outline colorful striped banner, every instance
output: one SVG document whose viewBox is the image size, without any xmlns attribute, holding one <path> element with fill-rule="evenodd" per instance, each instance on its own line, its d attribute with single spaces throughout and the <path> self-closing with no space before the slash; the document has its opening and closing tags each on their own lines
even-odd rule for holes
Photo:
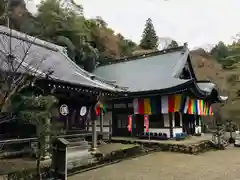
<svg viewBox="0 0 240 180">
<path fill-rule="evenodd" d="M 159 110 L 161 110 L 160 101 L 156 101 L 156 99 L 154 98 L 145 98 L 143 99 L 137 98 L 133 100 L 133 104 L 134 114 L 144 114 L 148 115 L 155 114 L 162 112 Z"/>
<path fill-rule="evenodd" d="M 195 108 L 195 103 L 194 99 L 189 98 L 191 99 L 189 99 L 188 108 L 188 114 L 194 114 Z"/>
<path fill-rule="evenodd" d="M 212 107 L 211 105 L 209 108 L 209 116 L 213 116 L 214 114 Z"/>
<path fill-rule="evenodd" d="M 151 112 L 151 114 L 159 114 L 157 112 L 157 108 L 156 99 L 154 98 L 150 98 Z"/>
<path fill-rule="evenodd" d="M 133 100 L 133 106 L 134 114 L 139 114 L 138 108 L 139 110 L 138 105 L 138 99 L 136 98 L 134 99 Z"/>
<path fill-rule="evenodd" d="M 138 99 L 138 106 L 139 110 L 138 108 L 139 114 L 144 114 L 144 99 Z"/>
<path fill-rule="evenodd" d="M 201 113 L 201 109 L 200 100 L 197 99 L 196 102 L 196 115 L 200 115 Z"/>
<path fill-rule="evenodd" d="M 186 101 L 184 107 L 184 113 L 186 114 L 188 111 L 188 107 L 190 102 L 190 98 L 188 97 L 187 96 Z"/>
<path fill-rule="evenodd" d="M 208 103 L 206 101 L 204 104 L 204 113 L 203 113 L 206 117 L 208 114 Z"/>
<path fill-rule="evenodd" d="M 174 96 L 174 112 L 179 112 L 181 109 L 181 105 L 183 102 L 183 97 L 182 99 L 183 96 L 179 94 L 178 94 Z"/>
<path fill-rule="evenodd" d="M 156 99 L 155 97 L 151 97 L 150 99 L 151 109 L 151 114 L 160 114 L 161 112 L 161 101 Z"/>
<path fill-rule="evenodd" d="M 166 114 L 169 113 L 169 108 L 168 110 L 169 104 L 168 106 L 169 101 L 168 100 L 168 96 L 162 96 L 161 99 L 161 112 L 162 114 Z"/>
<path fill-rule="evenodd" d="M 204 113 L 204 100 L 200 100 L 200 110 L 201 110 L 200 114 L 197 115 L 203 115 Z"/>
<path fill-rule="evenodd" d="M 213 115 L 212 107 L 204 100 L 200 99 L 196 99 L 190 98 L 181 94 L 175 94 L 177 95 L 166 96 L 162 96 L 160 100 L 156 99 L 155 97 L 147 98 L 137 98 L 133 100 L 133 104 L 134 114 L 140 114 L 145 115 L 158 114 L 163 113 L 161 114 L 166 114 L 170 112 L 181 112 L 186 114 L 207 115 Z"/>
<path fill-rule="evenodd" d="M 174 95 L 170 95 L 172 96 L 168 96 L 168 112 L 174 112 L 175 99 Z"/>
<path fill-rule="evenodd" d="M 102 104 L 101 102 L 100 106 L 103 111 L 103 112 L 107 112 L 107 105 L 106 104 Z"/>
<path fill-rule="evenodd" d="M 144 99 L 144 114 L 148 115 L 152 114 L 151 107 L 150 99 L 149 98 L 145 98 L 147 99 Z"/>
</svg>

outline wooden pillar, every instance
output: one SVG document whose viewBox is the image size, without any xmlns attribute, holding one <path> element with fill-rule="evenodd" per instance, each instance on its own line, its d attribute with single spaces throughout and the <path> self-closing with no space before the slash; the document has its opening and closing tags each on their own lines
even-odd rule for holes
<svg viewBox="0 0 240 180">
<path fill-rule="evenodd" d="M 111 101 L 112 105 L 112 118 L 109 118 L 109 141 L 113 140 L 112 139 L 113 127 L 112 129 L 113 123 L 112 121 L 114 121 L 115 115 L 114 107 L 114 103 L 112 102 Z"/>
<path fill-rule="evenodd" d="M 175 112 L 171 113 L 172 117 L 172 127 L 175 128 L 175 113 L 173 113 Z"/>
<path fill-rule="evenodd" d="M 85 122 L 86 126 L 86 131 L 89 132 L 89 127 L 90 125 L 89 120 L 91 119 L 87 118 L 86 119 L 86 124 Z"/>
<path fill-rule="evenodd" d="M 104 121 L 103 116 L 103 109 L 101 109 L 100 120 L 100 132 L 103 133 L 103 119 Z"/>
<path fill-rule="evenodd" d="M 169 113 L 169 119 L 170 133 L 170 138 L 173 138 L 173 122 L 174 118 L 173 117 L 173 113 Z"/>
<path fill-rule="evenodd" d="M 64 123 L 66 123 L 65 125 L 66 133 L 69 129 L 69 122 L 70 116 L 68 114 L 66 117 L 66 122 Z"/>
<path fill-rule="evenodd" d="M 92 149 L 94 152 L 97 148 L 97 135 L 96 124 L 96 120 L 93 119 L 92 122 Z"/>
<path fill-rule="evenodd" d="M 112 137 L 112 119 L 110 117 L 109 122 L 109 141 L 111 141 Z"/>
<path fill-rule="evenodd" d="M 183 116 L 181 112 L 179 112 L 180 122 L 180 126 L 183 127 Z"/>
</svg>

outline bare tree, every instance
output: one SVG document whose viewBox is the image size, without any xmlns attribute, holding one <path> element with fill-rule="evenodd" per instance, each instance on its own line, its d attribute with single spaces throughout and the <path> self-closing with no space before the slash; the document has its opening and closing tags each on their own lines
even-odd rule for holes
<svg viewBox="0 0 240 180">
<path fill-rule="evenodd" d="M 12 97 L 26 87 L 33 85 L 36 80 L 40 78 L 43 78 L 51 72 L 50 69 L 43 70 L 41 67 L 48 55 L 41 54 L 34 46 L 36 46 L 35 38 L 22 34 L 10 29 L 2 27 L 4 28 L 0 28 L 0 72 L 0 108 L 1 112 L 7 112 L 10 106 Z"/>
<path fill-rule="evenodd" d="M 25 88 L 33 86 L 38 79 L 46 78 L 51 76 L 53 72 L 51 69 L 55 67 L 49 67 L 50 64 L 46 61 L 53 52 L 51 50 L 51 46 L 48 47 L 46 42 L 40 40 L 34 37 L 29 36 L 10 29 L 2 26 L 0 26 L 0 113 L 7 113 L 11 112 L 11 101 L 15 95 Z M 38 144 L 39 144 L 37 156 L 37 170 L 39 178 L 41 180 L 40 167 L 40 160 L 42 157 L 42 151 L 48 147 L 46 143 L 47 143 L 49 143 L 50 123 L 50 117 L 46 116 L 44 121 L 41 120 L 45 117 L 38 118 L 43 114 L 39 113 L 34 115 L 37 117 L 31 116 L 29 120 L 26 118 L 28 122 L 35 125 L 37 129 Z M 49 100 L 49 97 L 37 97 L 27 100 L 30 102 L 37 104 L 37 102 L 44 98 Z M 43 140 L 47 142 L 44 144 Z M 8 121 L 13 119 L 9 118 Z"/>
</svg>

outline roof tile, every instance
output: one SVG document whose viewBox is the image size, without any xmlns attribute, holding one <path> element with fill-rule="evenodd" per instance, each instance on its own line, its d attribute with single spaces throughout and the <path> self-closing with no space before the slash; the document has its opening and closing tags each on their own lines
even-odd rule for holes
<svg viewBox="0 0 240 180">
<path fill-rule="evenodd" d="M 158 90 L 165 89 L 177 86 L 181 84 L 185 83 L 190 80 L 183 80 L 178 78 L 183 68 L 186 63 L 189 53 L 187 49 L 184 48 L 180 50 L 179 49 L 175 51 L 157 55 L 155 54 L 151 56 L 143 56 L 134 60 L 126 60 L 124 63 L 123 61 L 107 65 L 100 66 L 95 69 L 93 73 L 106 79 L 112 80 L 121 86 L 128 87 L 128 91 L 135 92 Z"/>
<path fill-rule="evenodd" d="M 121 88 L 116 88 L 114 84 L 107 83 L 97 77 L 93 79 L 91 77 L 96 75 L 89 73 L 82 69 L 71 60 L 64 52 L 65 48 L 27 35 L 13 30 L 12 31 L 4 26 L 0 26 L 0 51 L 2 51 L 2 55 L 0 55 L 0 62 L 5 62 L 7 54 L 10 54 L 10 50 L 9 45 L 11 41 L 12 48 L 11 53 L 16 59 L 19 62 L 15 64 L 16 67 L 24 57 L 27 50 L 27 55 L 19 71 L 22 72 L 34 72 L 38 70 L 39 74 L 43 75 L 52 70 L 50 77 L 56 80 L 59 80 L 89 87 L 94 87 L 110 91 L 121 91 Z M 1 67 L 9 70 L 9 67 L 7 67 L 7 63 L 2 63 L 6 65 Z M 29 67 L 36 69 L 34 71 L 29 71 Z"/>
</svg>

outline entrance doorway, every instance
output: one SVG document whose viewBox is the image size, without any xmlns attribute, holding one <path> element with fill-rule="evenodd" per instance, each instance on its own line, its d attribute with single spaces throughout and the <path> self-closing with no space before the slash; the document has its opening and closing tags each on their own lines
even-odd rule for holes
<svg viewBox="0 0 240 180">
<path fill-rule="evenodd" d="M 124 113 L 122 114 L 118 113 L 120 114 L 115 114 L 117 115 L 113 116 L 114 121 L 113 122 L 113 136 L 129 136 L 128 127 L 128 115 Z"/>
<path fill-rule="evenodd" d="M 194 135 L 195 133 L 195 116 L 193 115 L 185 114 L 184 113 L 182 117 L 183 123 L 183 132 L 184 132 L 188 135 Z"/>
<path fill-rule="evenodd" d="M 144 132 L 144 116 L 142 115 L 134 115 L 134 119 L 136 119 L 134 121 L 136 125 L 137 126 L 132 126 L 135 127 L 137 128 L 133 128 L 133 136 L 137 136 Z"/>
</svg>

